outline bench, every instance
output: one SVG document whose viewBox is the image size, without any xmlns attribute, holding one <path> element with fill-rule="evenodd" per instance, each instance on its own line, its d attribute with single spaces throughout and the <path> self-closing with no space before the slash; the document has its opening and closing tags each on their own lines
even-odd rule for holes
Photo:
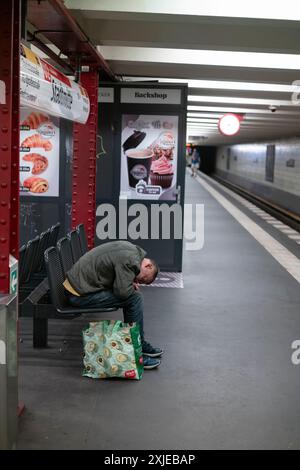
<svg viewBox="0 0 300 470">
<path fill-rule="evenodd" d="M 19 253 L 19 316 L 29 317 L 33 317 L 33 340 L 34 346 L 38 345 L 39 341 L 44 342 L 43 336 L 44 324 L 41 329 L 39 321 L 41 315 L 51 315 L 53 309 L 49 295 L 48 296 L 49 288 L 48 282 L 46 275 L 44 261 L 44 251 L 49 247 L 52 242 L 56 243 L 60 226 L 59 222 L 47 230 L 38 235 L 32 240 L 30 240 L 20 248 Z"/>
<path fill-rule="evenodd" d="M 78 227 L 67 236 L 62 238 L 57 242 L 56 247 L 53 246 L 46 249 L 44 255 L 46 272 L 46 276 L 27 296 L 22 306 L 22 316 L 31 316 L 33 319 L 33 348 L 46 348 L 48 344 L 48 319 L 66 319 L 71 320 L 85 314 L 96 313 L 109 313 L 117 310 L 117 308 L 108 308 L 104 309 L 94 308 L 79 308 L 69 305 L 65 294 L 65 290 L 63 286 L 67 271 L 71 268 L 78 258 L 84 254 L 84 250 L 87 246 L 83 224 L 79 231 Z M 80 239 L 80 230 L 83 232 Z"/>
<path fill-rule="evenodd" d="M 54 308 L 55 312 L 52 312 L 51 318 L 73 319 L 85 314 L 98 313 L 110 313 L 116 311 L 118 308 L 88 308 L 74 307 L 69 304 L 63 285 L 65 278 L 65 274 L 69 267 L 70 263 L 70 249 L 67 249 L 68 254 L 66 255 L 66 249 L 67 243 L 70 243 L 68 239 L 64 238 L 58 243 L 58 247 L 54 247 L 48 248 L 45 252 L 45 261 L 51 300 Z M 47 347 L 47 328 L 44 324 L 48 317 L 39 313 L 37 313 L 35 318 L 40 320 L 37 326 L 38 321 L 36 321 L 36 330 L 39 335 L 39 340 L 34 341 L 35 347 Z M 65 260 L 62 263 L 61 259 Z"/>
<path fill-rule="evenodd" d="M 31 292 L 46 276 L 44 262 L 44 251 L 51 246 L 55 246 L 57 240 L 60 223 L 58 223 L 47 230 L 36 236 L 33 240 L 29 240 L 26 244 L 21 247 L 19 251 L 19 294 L 27 294 Z"/>
<path fill-rule="evenodd" d="M 67 236 L 70 242 L 71 250 L 74 263 L 84 254 L 82 251 L 79 236 L 79 234 L 77 230 L 72 230 Z"/>
<path fill-rule="evenodd" d="M 76 228 L 77 233 L 78 233 L 80 244 L 82 255 L 86 253 L 88 250 L 88 245 L 86 237 L 85 229 L 83 224 L 79 224 Z"/>
</svg>

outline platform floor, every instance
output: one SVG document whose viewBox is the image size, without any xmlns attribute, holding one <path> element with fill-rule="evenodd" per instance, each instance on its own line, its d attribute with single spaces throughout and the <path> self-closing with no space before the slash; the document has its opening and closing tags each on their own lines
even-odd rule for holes
<svg viewBox="0 0 300 470">
<path fill-rule="evenodd" d="M 80 331 L 86 320 L 50 321 L 50 348 L 46 350 L 33 350 L 31 346 L 31 319 L 21 319 L 20 370 L 20 399 L 26 403 L 26 413 L 21 417 L 18 449 L 225 449 L 300 449 L 300 366 L 293 365 L 291 343 L 300 338 L 300 285 L 200 184 L 187 174 L 186 202 L 205 203 L 205 244 L 201 251 L 184 252 L 184 289 L 145 288 L 145 323 L 148 339 L 166 350 L 159 370 L 146 371 L 141 381 L 95 381 L 81 377 L 81 348 Z M 247 214 L 271 235 L 274 228 L 252 214 Z M 300 247 L 288 240 L 286 245 L 298 256 Z M 281 233 L 279 242 L 286 243 Z"/>
</svg>

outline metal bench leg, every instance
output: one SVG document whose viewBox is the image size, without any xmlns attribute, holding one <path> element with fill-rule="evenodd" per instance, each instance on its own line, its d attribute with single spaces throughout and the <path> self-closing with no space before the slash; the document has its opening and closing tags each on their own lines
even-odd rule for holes
<svg viewBox="0 0 300 470">
<path fill-rule="evenodd" d="M 36 348 L 47 348 L 48 344 L 48 319 L 46 318 L 39 318 L 34 315 L 33 320 L 33 347 Z"/>
</svg>

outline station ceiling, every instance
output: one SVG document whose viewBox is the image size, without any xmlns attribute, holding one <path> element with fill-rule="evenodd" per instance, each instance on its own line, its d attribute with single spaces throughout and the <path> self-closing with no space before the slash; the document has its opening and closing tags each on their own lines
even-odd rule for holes
<svg viewBox="0 0 300 470">
<path fill-rule="evenodd" d="M 122 80 L 155 80 L 169 82 L 187 82 L 189 86 L 188 111 L 188 140 L 207 145 L 217 145 L 226 143 L 254 141 L 300 135 L 300 103 L 292 99 L 292 94 L 300 86 L 300 2 L 293 0 L 283 2 L 226 0 L 195 1 L 191 0 L 146 0 L 65 0 L 64 4 L 90 40 L 96 46 L 115 74 Z M 245 114 L 240 133 L 234 137 L 224 137 L 219 133 L 217 125 L 218 118 L 227 111 Z M 275 107 L 276 111 L 272 112 L 269 106 Z M 298 79 L 299 84 L 293 84 Z"/>
</svg>

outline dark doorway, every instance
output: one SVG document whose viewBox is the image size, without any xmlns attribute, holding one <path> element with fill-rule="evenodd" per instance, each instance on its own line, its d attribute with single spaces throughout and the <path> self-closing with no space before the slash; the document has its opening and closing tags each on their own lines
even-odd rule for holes
<svg viewBox="0 0 300 470">
<path fill-rule="evenodd" d="M 227 171 L 230 171 L 231 155 L 231 148 L 228 148 L 227 150 L 227 154 L 226 167 Z"/>
<path fill-rule="evenodd" d="M 266 154 L 266 159 L 265 176 L 265 180 L 269 182 L 273 182 L 274 181 L 274 177 L 275 157 L 275 145 L 267 145 Z"/>
<path fill-rule="evenodd" d="M 215 168 L 216 154 L 216 147 L 212 146 L 199 146 L 200 160 L 200 171 L 208 175 L 214 173 Z"/>
</svg>

